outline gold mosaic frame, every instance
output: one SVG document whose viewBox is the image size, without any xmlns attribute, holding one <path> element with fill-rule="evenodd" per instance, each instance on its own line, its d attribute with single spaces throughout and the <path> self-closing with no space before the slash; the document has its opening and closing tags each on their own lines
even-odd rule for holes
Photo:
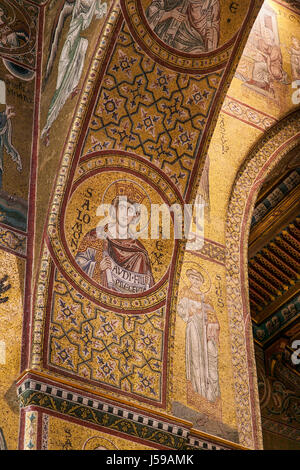
<svg viewBox="0 0 300 470">
<path fill-rule="evenodd" d="M 238 173 L 233 187 L 227 212 L 226 229 L 226 258 L 227 306 L 231 335 L 232 355 L 237 419 L 240 442 L 244 446 L 252 448 L 262 448 L 262 439 L 256 367 L 254 356 L 254 349 L 248 292 L 248 265 L 247 254 L 251 219 L 257 195 L 264 179 L 283 158 L 295 147 L 300 143 L 300 110 L 297 110 L 286 117 L 270 129 L 254 147 L 244 162 Z"/>
<path fill-rule="evenodd" d="M 75 112 L 71 128 L 69 132 L 67 144 L 64 149 L 58 172 L 54 191 L 48 217 L 47 233 L 51 236 L 52 231 L 55 226 L 60 204 L 64 193 L 64 188 L 67 183 L 72 160 L 80 135 L 82 126 L 92 98 L 94 89 L 94 85 L 106 54 L 108 45 L 112 38 L 120 16 L 120 6 L 118 0 L 114 0 L 108 13 L 96 50 L 83 86 L 80 102 Z M 50 252 L 44 242 L 43 250 L 41 256 L 39 272 L 35 292 L 34 316 L 33 321 L 33 329 L 31 341 L 31 367 L 38 370 L 42 365 L 44 317 L 47 304 L 47 298 L 48 292 L 46 288 L 50 274 L 51 260 Z"/>
</svg>

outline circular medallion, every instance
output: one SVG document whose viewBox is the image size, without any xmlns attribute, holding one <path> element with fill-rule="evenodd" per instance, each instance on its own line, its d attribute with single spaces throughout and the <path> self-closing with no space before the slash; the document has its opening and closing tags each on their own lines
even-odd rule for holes
<svg viewBox="0 0 300 470">
<path fill-rule="evenodd" d="M 23 7 L 20 5 L 14 5 L 6 0 L 2 0 L 0 8 L 0 54 L 7 55 L 11 57 L 18 57 L 30 52 L 34 49 L 36 40 L 36 26 L 33 20 L 30 16 L 31 10 L 32 7 Z"/>
<path fill-rule="evenodd" d="M 174 211 L 169 209 L 173 206 L 177 209 L 183 204 L 175 187 L 165 180 L 163 174 L 149 163 L 139 162 L 136 156 L 121 155 L 102 156 L 98 154 L 84 159 L 76 173 L 74 182 L 62 206 L 57 228 L 52 227 L 49 232 L 52 249 L 58 263 L 71 283 L 89 299 L 101 305 L 119 312 L 140 313 L 158 308 L 164 304 L 168 289 L 169 274 L 173 262 L 175 245 L 174 226 Z"/>
<path fill-rule="evenodd" d="M 130 30 L 134 37 L 142 48 L 156 61 L 175 70 L 190 73 L 214 71 L 223 67 L 230 56 L 232 48 L 242 24 L 248 13 L 253 0 L 234 1 L 228 0 L 222 1 L 216 0 L 121 0 L 122 10 Z"/>
</svg>

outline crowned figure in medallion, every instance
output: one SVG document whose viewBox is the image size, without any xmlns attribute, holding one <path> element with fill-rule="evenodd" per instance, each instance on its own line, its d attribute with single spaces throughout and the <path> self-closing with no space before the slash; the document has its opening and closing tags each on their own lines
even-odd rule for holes
<svg viewBox="0 0 300 470">
<path fill-rule="evenodd" d="M 201 53 L 213 50 L 217 48 L 219 43 L 220 29 L 220 7 L 219 0 L 152 0 L 148 8 L 145 13 L 149 25 L 158 37 L 166 44 L 179 51 L 190 53 Z"/>
<path fill-rule="evenodd" d="M 138 294 L 146 291 L 154 285 L 150 259 L 147 250 L 130 229 L 131 224 L 136 224 L 140 216 L 140 207 L 145 196 L 138 186 L 131 182 L 121 181 L 115 183 L 115 196 L 111 202 L 110 222 L 104 225 L 99 225 L 86 234 L 80 244 L 75 260 L 83 271 L 98 284 L 116 292 L 131 294 Z"/>
</svg>

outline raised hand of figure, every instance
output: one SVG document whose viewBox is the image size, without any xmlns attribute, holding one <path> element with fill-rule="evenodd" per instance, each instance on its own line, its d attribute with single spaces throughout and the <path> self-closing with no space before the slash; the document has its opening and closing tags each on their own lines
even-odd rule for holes
<svg viewBox="0 0 300 470">
<path fill-rule="evenodd" d="M 186 19 L 186 14 L 183 14 L 180 10 L 175 8 L 172 12 L 172 16 L 176 21 L 180 22 L 180 23 Z"/>
<path fill-rule="evenodd" d="M 179 11 L 180 10 L 176 8 L 172 10 L 167 12 L 162 16 L 161 21 L 164 21 L 170 18 L 174 19 L 180 23 L 185 20 L 186 16 L 186 15 Z"/>
<path fill-rule="evenodd" d="M 107 257 L 104 257 L 100 263 L 100 269 L 101 271 L 105 271 L 107 269 L 112 269 L 112 262 L 110 258 L 106 256 Z"/>
<path fill-rule="evenodd" d="M 9 119 L 15 116 L 15 113 L 11 110 L 13 110 L 13 107 L 8 105 L 6 107 L 5 113 L 7 117 L 7 119 Z"/>
</svg>

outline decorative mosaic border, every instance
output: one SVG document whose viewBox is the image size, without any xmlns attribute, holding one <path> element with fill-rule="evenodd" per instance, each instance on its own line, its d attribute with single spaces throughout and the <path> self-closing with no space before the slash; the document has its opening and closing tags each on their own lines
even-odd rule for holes
<svg viewBox="0 0 300 470">
<path fill-rule="evenodd" d="M 203 247 L 198 251 L 196 252 L 192 250 L 186 250 L 186 251 L 194 254 L 195 255 L 209 260 L 224 266 L 225 264 L 225 246 L 212 241 L 207 239 L 204 239 Z"/>
<path fill-rule="evenodd" d="M 262 438 L 260 428 L 260 411 L 258 394 L 252 329 L 251 325 L 248 292 L 247 260 L 248 240 L 252 215 L 254 208 L 255 198 L 264 179 L 280 160 L 293 148 L 300 142 L 300 111 L 296 111 L 283 119 L 264 136 L 253 149 L 239 171 L 234 184 L 228 208 L 226 226 L 226 237 L 227 301 L 231 335 L 232 353 L 238 430 L 241 444 L 253 448 L 262 448 Z"/>
<path fill-rule="evenodd" d="M 42 361 L 42 352 L 44 320 L 44 316 L 46 311 L 47 305 L 47 293 L 48 291 L 46 287 L 48 281 L 51 274 L 50 269 L 51 264 L 51 260 L 49 252 L 47 248 L 48 247 L 44 247 L 41 258 L 38 282 L 35 293 L 35 307 L 34 326 L 33 333 L 31 339 L 31 358 L 30 358 L 32 366 L 40 366 Z"/>
<path fill-rule="evenodd" d="M 44 450 L 48 450 L 48 440 L 49 422 L 49 415 L 45 413 L 43 413 L 42 418 L 42 442 L 41 449 Z"/>
<path fill-rule="evenodd" d="M 188 440 L 188 446 L 191 446 L 192 449 L 207 450 L 227 450 L 228 448 L 221 446 L 208 442 L 204 442 L 198 438 L 194 437 L 189 437 Z"/>
<path fill-rule="evenodd" d="M 260 344 L 264 344 L 268 341 L 284 327 L 285 327 L 290 323 L 296 321 L 297 318 L 300 319 L 300 295 L 296 294 L 295 296 L 283 305 L 269 318 L 258 325 L 253 324 L 253 333 L 254 337 Z"/>
<path fill-rule="evenodd" d="M 24 416 L 25 424 L 24 436 L 23 449 L 26 450 L 36 450 L 37 448 L 37 441 L 38 435 L 37 437 L 38 423 L 38 412 L 36 411 L 30 410 L 25 412 L 25 418 Z"/>
<path fill-rule="evenodd" d="M 6 249 L 13 252 L 13 253 L 22 257 L 26 257 L 27 249 L 27 239 L 26 235 L 21 234 L 11 229 L 0 226 L 0 248 Z"/>
<path fill-rule="evenodd" d="M 17 388 L 17 392 L 21 408 L 25 413 L 24 448 L 31 449 L 37 448 L 36 433 L 37 413 L 31 410 L 27 411 L 28 407 L 42 407 L 44 411 L 40 422 L 43 428 L 43 436 L 40 444 L 45 451 L 47 447 L 47 439 L 49 422 L 47 410 L 62 414 L 68 417 L 76 418 L 90 424 L 104 426 L 107 430 L 117 431 L 140 439 L 158 444 L 168 448 L 180 450 L 194 449 L 199 450 L 229 450 L 239 446 L 224 445 L 199 436 L 193 436 L 189 428 L 175 424 L 171 420 L 167 421 L 163 420 L 158 417 L 149 416 L 137 410 L 130 409 L 92 397 L 88 397 L 78 391 L 68 390 L 63 387 L 27 377 L 22 380 Z M 35 432 L 29 432 L 33 425 Z M 31 415 L 34 419 L 30 420 Z"/>
<path fill-rule="evenodd" d="M 268 115 L 238 100 L 227 95 L 222 108 L 222 112 L 243 122 L 264 132 L 274 125 L 278 121 L 273 117 Z"/>
<path fill-rule="evenodd" d="M 138 413 L 126 410 L 118 406 L 116 406 L 93 399 L 87 397 L 82 394 L 81 395 L 76 393 L 67 391 L 62 388 L 35 381 L 36 380 L 28 379 L 18 389 L 18 394 L 23 396 L 25 392 L 38 392 L 49 395 L 54 398 L 60 398 L 64 400 L 67 400 L 73 404 L 87 406 L 95 410 L 99 410 L 125 419 L 129 419 L 135 422 L 168 432 L 175 435 L 186 438 L 188 433 L 188 430 L 171 424 L 149 418 Z"/>
</svg>

